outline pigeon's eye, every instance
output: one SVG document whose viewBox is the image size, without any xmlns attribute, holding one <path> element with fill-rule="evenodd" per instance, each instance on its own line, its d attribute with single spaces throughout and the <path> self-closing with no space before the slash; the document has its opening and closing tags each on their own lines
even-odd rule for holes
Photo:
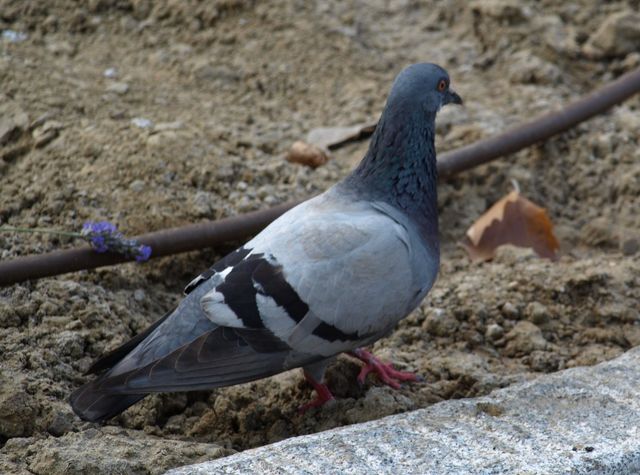
<svg viewBox="0 0 640 475">
<path fill-rule="evenodd" d="M 447 86 L 446 80 L 442 79 L 438 82 L 437 88 L 439 92 L 444 92 Z"/>
</svg>

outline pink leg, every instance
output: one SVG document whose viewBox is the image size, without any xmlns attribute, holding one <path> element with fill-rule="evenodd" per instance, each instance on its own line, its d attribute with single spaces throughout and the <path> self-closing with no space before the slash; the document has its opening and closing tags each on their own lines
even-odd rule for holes
<svg viewBox="0 0 640 475">
<path fill-rule="evenodd" d="M 335 399 L 328 387 L 324 384 L 315 380 L 310 374 L 304 371 L 304 375 L 306 380 L 312 385 L 317 394 L 317 398 L 309 403 L 302 405 L 299 409 L 299 413 L 304 413 L 309 409 L 322 406 L 328 402 L 332 401 Z"/>
<path fill-rule="evenodd" d="M 395 370 L 391 364 L 384 363 L 378 359 L 369 352 L 363 349 L 356 349 L 348 354 L 364 362 L 365 366 L 361 370 L 357 378 L 359 384 L 364 384 L 366 377 L 370 372 L 375 372 L 382 382 L 395 389 L 399 389 L 401 381 L 423 381 L 421 377 L 412 373 L 399 371 Z"/>
</svg>

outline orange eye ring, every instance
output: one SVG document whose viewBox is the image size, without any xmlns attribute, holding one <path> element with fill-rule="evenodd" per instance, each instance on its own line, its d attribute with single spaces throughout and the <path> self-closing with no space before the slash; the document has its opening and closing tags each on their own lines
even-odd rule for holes
<svg viewBox="0 0 640 475">
<path fill-rule="evenodd" d="M 444 92 L 447 86 L 446 80 L 442 79 L 438 82 L 437 89 L 440 92 Z"/>
</svg>

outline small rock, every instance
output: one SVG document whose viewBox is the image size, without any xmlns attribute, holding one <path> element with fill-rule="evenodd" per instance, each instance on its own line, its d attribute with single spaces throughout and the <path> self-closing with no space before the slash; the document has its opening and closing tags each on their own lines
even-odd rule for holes
<svg viewBox="0 0 640 475">
<path fill-rule="evenodd" d="M 532 370 L 540 372 L 550 372 L 558 370 L 561 363 L 560 356 L 553 352 L 549 351 L 541 351 L 535 350 L 523 361 L 530 366 Z"/>
<path fill-rule="evenodd" d="M 105 78 L 109 78 L 112 79 L 118 76 L 118 72 L 116 68 L 108 68 L 104 70 L 103 75 Z"/>
<path fill-rule="evenodd" d="M 520 315 L 520 311 L 515 305 L 510 302 L 505 302 L 502 307 L 502 312 L 505 317 L 512 319 L 517 319 Z"/>
<path fill-rule="evenodd" d="M 61 41 L 51 42 L 46 45 L 46 49 L 53 54 L 59 56 L 63 55 L 68 56 L 73 56 L 76 52 L 76 46 L 67 41 Z"/>
<path fill-rule="evenodd" d="M 131 120 L 132 124 L 137 127 L 142 128 L 144 129 L 153 127 L 154 123 L 150 120 L 142 117 L 136 117 Z"/>
<path fill-rule="evenodd" d="M 24 391 L 11 386 L 3 381 L 1 382 L 3 392 L 0 393 L 0 437 L 7 438 L 29 436 L 33 432 L 35 420 L 37 413 L 36 405 L 33 397 Z"/>
<path fill-rule="evenodd" d="M 613 132 L 603 132 L 605 133 L 600 133 L 594 136 L 590 143 L 593 147 L 593 150 L 596 156 L 605 158 L 610 156 L 613 152 L 618 138 Z"/>
<path fill-rule="evenodd" d="M 127 83 L 123 82 L 114 82 L 107 86 L 106 91 L 122 95 L 126 94 L 129 90 L 129 86 Z"/>
<path fill-rule="evenodd" d="M 268 206 L 274 206 L 278 203 L 278 199 L 272 195 L 267 195 L 263 200 L 264 204 Z"/>
<path fill-rule="evenodd" d="M 256 195 L 258 199 L 264 200 L 272 191 L 273 193 L 273 187 L 268 185 L 263 185 L 265 186 L 262 186 L 256 190 Z"/>
<path fill-rule="evenodd" d="M 28 129 L 33 130 L 39 127 L 40 127 L 48 121 L 53 119 L 54 117 L 54 113 L 52 112 L 45 112 L 32 121 Z"/>
<path fill-rule="evenodd" d="M 623 241 L 621 245 L 621 249 L 622 253 L 626 256 L 631 256 L 637 253 L 640 249 L 640 241 L 636 238 L 630 238 Z"/>
<path fill-rule="evenodd" d="M 56 347 L 59 348 L 59 354 L 63 356 L 67 356 L 74 359 L 77 359 L 83 356 L 85 342 L 83 337 L 78 332 L 72 331 L 64 331 L 56 333 L 55 339 Z"/>
<path fill-rule="evenodd" d="M 48 426 L 47 430 L 52 436 L 59 437 L 72 430 L 75 417 L 71 412 L 57 412 L 53 417 L 52 421 Z"/>
<path fill-rule="evenodd" d="M 613 13 L 607 17 L 597 30 L 591 36 L 583 48 L 586 55 L 597 58 L 602 57 L 611 57 L 622 56 L 637 51 L 640 43 L 640 13 L 630 10 Z"/>
<path fill-rule="evenodd" d="M 426 318 L 423 324 L 424 328 L 432 335 L 441 337 L 450 336 L 454 334 L 458 327 L 458 322 L 452 315 L 448 314 L 445 310 L 437 308 L 432 311 Z"/>
<path fill-rule="evenodd" d="M 492 341 L 495 341 L 499 339 L 504 335 L 504 331 L 503 327 L 496 323 L 492 323 L 487 326 L 485 333 L 486 338 Z"/>
<path fill-rule="evenodd" d="M 529 354 L 536 350 L 544 350 L 548 348 L 549 344 L 543 336 L 539 327 L 528 321 L 524 320 L 518 322 L 514 327 L 505 337 L 507 344 L 504 351 L 507 356 L 520 356 Z"/>
<path fill-rule="evenodd" d="M 109 113 L 109 117 L 112 119 L 117 120 L 121 120 L 127 117 L 127 111 L 125 110 L 111 110 Z"/>
<path fill-rule="evenodd" d="M 33 130 L 32 135 L 34 139 L 34 144 L 36 148 L 42 148 L 53 140 L 58 137 L 60 130 L 64 127 L 61 123 L 57 121 L 50 120 L 45 122 L 41 127 L 38 127 Z"/>
<path fill-rule="evenodd" d="M 195 78 L 202 81 L 209 81 L 226 84 L 232 84 L 240 80 L 241 76 L 238 72 L 224 66 L 221 66 L 212 64 L 208 58 L 203 60 L 196 60 L 192 68 Z"/>
<path fill-rule="evenodd" d="M 179 136 L 177 132 L 171 130 L 167 130 L 160 133 L 152 133 L 147 139 L 147 144 L 152 147 L 162 147 L 171 142 L 176 140 Z"/>
<path fill-rule="evenodd" d="M 130 190 L 134 191 L 134 192 L 138 193 L 143 191 L 145 187 L 145 182 L 142 180 L 137 179 L 139 180 L 134 180 L 129 186 Z"/>
<path fill-rule="evenodd" d="M 538 302 L 534 301 L 527 305 L 525 312 L 528 316 L 529 320 L 536 324 L 543 324 L 549 321 L 549 313 L 546 307 L 542 304 Z"/>
<path fill-rule="evenodd" d="M 314 145 L 301 141 L 297 141 L 293 143 L 286 156 L 286 160 L 292 163 L 302 164 L 314 169 L 328 162 L 330 158 L 328 152 Z"/>
<path fill-rule="evenodd" d="M 636 68 L 640 65 L 640 53 L 636 52 L 632 52 L 627 55 L 621 64 L 623 71 L 629 71 Z"/>
<path fill-rule="evenodd" d="M 144 290 L 140 289 L 136 289 L 134 292 L 133 296 L 136 301 L 140 302 L 145 300 L 146 296 L 146 294 Z"/>
<path fill-rule="evenodd" d="M 5 101 L 4 97 L 0 96 L 0 103 L 4 103 L 0 107 L 0 146 L 4 145 L 17 139 L 28 126 L 29 120 L 27 115 L 14 101 Z"/>
<path fill-rule="evenodd" d="M 215 195 L 209 192 L 200 190 L 193 196 L 191 206 L 196 215 L 200 217 L 205 217 L 210 216 L 213 212 L 214 208 L 213 203 L 215 203 Z"/>
<path fill-rule="evenodd" d="M 13 43 L 17 43 L 25 41 L 29 37 L 26 33 L 8 29 L 2 31 L 2 39 L 8 42 Z"/>
</svg>

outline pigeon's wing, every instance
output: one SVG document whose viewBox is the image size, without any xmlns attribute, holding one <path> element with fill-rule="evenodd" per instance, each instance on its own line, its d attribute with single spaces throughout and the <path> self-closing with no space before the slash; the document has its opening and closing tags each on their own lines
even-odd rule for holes
<svg viewBox="0 0 640 475">
<path fill-rule="evenodd" d="M 104 357 L 93 365 L 92 372 L 103 372 L 98 378 L 82 386 L 71 395 L 71 404 L 75 412 L 85 420 L 103 421 L 118 414 L 151 392 L 198 390 L 231 385 L 254 380 L 281 372 L 285 368 L 284 361 L 291 352 L 287 345 L 264 329 L 238 328 L 227 328 L 212 321 L 202 308 L 200 299 L 221 281 L 221 272 L 239 263 L 249 253 L 240 248 L 221 260 L 191 283 L 185 290 L 188 294 L 173 311 L 161 318 L 142 333 Z"/>
<path fill-rule="evenodd" d="M 295 355 L 289 346 L 264 328 L 231 328 L 215 324 L 203 310 L 200 301 L 203 295 L 210 291 L 220 277 L 217 272 L 206 272 L 211 276 L 191 291 L 175 310 L 152 325 L 149 330 L 115 350 L 92 366 L 97 371 L 104 371 L 99 377 L 81 387 L 72 394 L 70 402 L 75 412 L 85 420 L 104 421 L 118 414 L 151 392 L 184 391 L 222 387 L 251 381 L 279 373 L 291 365 L 297 366 L 315 362 L 319 357 Z"/>
<path fill-rule="evenodd" d="M 227 321 L 226 324 L 263 326 L 289 345 L 294 351 L 315 355 L 330 356 L 377 340 L 418 305 L 435 280 L 438 266 L 437 252 L 426 248 L 404 215 L 383 204 L 348 200 L 328 193 L 279 218 L 271 232 L 261 234 L 246 245 L 252 249 L 246 261 L 256 260 L 253 276 L 259 320 L 251 321 Z M 214 313 L 218 306 L 229 300 L 217 289 L 203 297 L 203 307 Z M 233 277 L 233 269 L 226 278 Z"/>
</svg>

